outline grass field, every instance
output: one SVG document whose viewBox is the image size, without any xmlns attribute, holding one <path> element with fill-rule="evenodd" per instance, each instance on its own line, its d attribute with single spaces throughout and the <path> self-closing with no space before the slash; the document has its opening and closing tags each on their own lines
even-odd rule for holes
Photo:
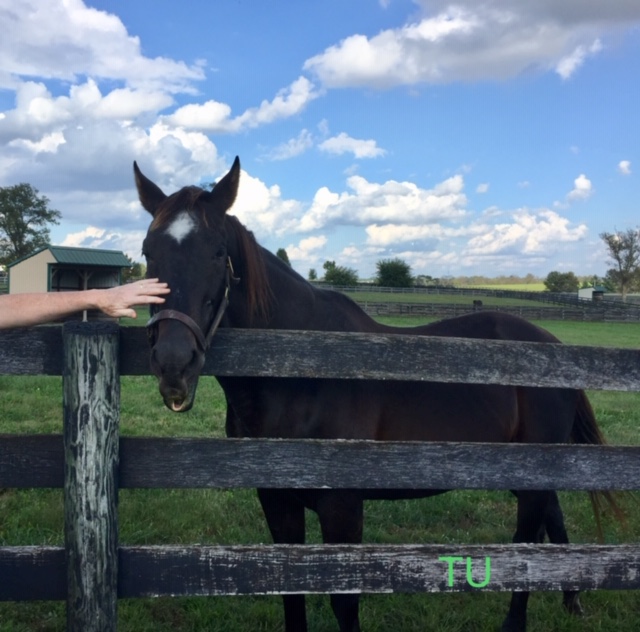
<svg viewBox="0 0 640 632">
<path fill-rule="evenodd" d="M 440 294 L 430 293 L 387 293 L 373 291 L 343 292 L 358 303 L 369 302 L 379 302 L 410 303 L 415 304 L 419 303 L 442 304 L 472 305 L 474 299 L 480 299 L 485 307 L 505 307 L 509 306 L 522 307 L 520 306 L 531 307 L 550 306 L 542 301 L 514 298 L 510 298 L 480 295 L 464 295 L 444 293 Z"/>
<path fill-rule="evenodd" d="M 120 495 L 120 540 L 122 544 L 239 544 L 271 541 L 253 490 L 121 490 Z M 424 501 L 367 502 L 365 517 L 365 540 L 369 542 L 400 543 L 449 543 L 454 555 L 456 543 L 509 543 L 515 522 L 515 504 L 507 492 L 454 492 Z M 133 600 L 119 601 L 119 630 L 134 632 L 186 632 L 197 631 L 244 632 L 248 630 L 283 630 L 281 600 L 276 597 L 230 597 Z M 362 629 L 370 632 L 397 631 L 481 632 L 498 629 L 508 607 L 509 594 L 487 594 L 363 596 L 361 608 Z M 183 436 L 223 436 L 224 404 L 221 390 L 213 378 L 202 378 L 195 407 L 189 414 L 174 415 L 162 406 L 154 377 L 123 377 L 122 382 L 122 433 L 128 435 Z M 580 621 L 564 614 L 559 594 L 536 594 L 530 599 L 529 620 L 531 632 L 636 630 L 640 603 L 640 592 L 599 592 L 583 595 L 586 617 Z M 62 544 L 63 538 L 62 490 L 0 490 L 0 545 Z M 0 393 L 3 403 L 0 433 L 61 432 L 61 378 L 0 376 Z M 600 425 L 611 444 L 640 444 L 640 394 L 590 392 Z M 539 323 L 567 343 L 640 348 L 640 324 L 569 323 L 554 321 Z M 0 632 L 59 631 L 65 630 L 64 605 L 58 602 L 0 603 Z M 573 542 L 596 542 L 596 530 L 587 495 L 579 493 L 561 493 L 568 529 Z M 630 521 L 626 532 L 609 518 L 605 519 L 606 542 L 636 542 L 640 527 L 640 507 L 626 502 Z M 336 631 L 336 624 L 325 596 L 308 597 L 310 632 Z M 320 541 L 316 517 L 309 513 L 310 542 Z"/>
<path fill-rule="evenodd" d="M 463 284 L 456 287 L 467 287 L 475 289 L 506 290 L 510 290 L 526 292 L 541 292 L 546 290 L 545 282 L 538 282 L 534 283 L 508 283 L 500 284 L 502 283 L 477 285 L 465 285 Z"/>
</svg>

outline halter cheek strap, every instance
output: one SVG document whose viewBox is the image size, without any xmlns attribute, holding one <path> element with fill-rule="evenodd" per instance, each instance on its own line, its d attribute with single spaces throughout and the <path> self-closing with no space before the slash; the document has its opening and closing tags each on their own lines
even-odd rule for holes
<svg viewBox="0 0 640 632">
<path fill-rule="evenodd" d="M 241 280 L 235 277 L 231 260 L 228 256 L 226 267 L 225 282 L 225 289 L 223 298 L 205 336 L 197 323 L 188 315 L 180 311 L 168 309 L 157 312 L 148 322 L 146 326 L 151 343 L 154 344 L 154 337 L 152 328 L 161 320 L 176 320 L 184 324 L 191 332 L 194 336 L 203 354 L 207 350 L 215 333 L 219 326 L 229 303 L 230 288 L 232 283 L 236 284 Z"/>
</svg>

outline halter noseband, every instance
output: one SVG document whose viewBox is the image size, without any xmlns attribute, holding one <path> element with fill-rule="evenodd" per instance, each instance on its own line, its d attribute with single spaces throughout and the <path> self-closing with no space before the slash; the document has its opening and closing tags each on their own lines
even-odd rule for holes
<svg viewBox="0 0 640 632">
<path fill-rule="evenodd" d="M 188 315 L 180 311 L 169 309 L 161 310 L 151 317 L 146 326 L 148 335 L 152 344 L 154 344 L 152 328 L 161 320 L 176 320 L 184 324 L 191 332 L 194 336 L 203 354 L 207 350 L 215 333 L 219 326 L 229 302 L 230 287 L 232 283 L 237 284 L 241 279 L 235 277 L 233 268 L 230 257 L 228 257 L 226 266 L 225 285 L 224 295 L 217 312 L 208 329 L 206 336 L 202 331 L 198 324 Z"/>
</svg>

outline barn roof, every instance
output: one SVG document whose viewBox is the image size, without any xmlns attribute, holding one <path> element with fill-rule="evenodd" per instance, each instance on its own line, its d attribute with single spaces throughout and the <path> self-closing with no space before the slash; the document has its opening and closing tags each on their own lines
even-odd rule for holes
<svg viewBox="0 0 640 632">
<path fill-rule="evenodd" d="M 69 247 L 48 245 L 26 257 L 20 259 L 11 263 L 8 267 L 11 267 L 44 251 L 49 250 L 55 259 L 57 263 L 63 264 L 89 266 L 112 267 L 131 267 L 131 261 L 126 257 L 122 251 L 88 248 Z"/>
</svg>

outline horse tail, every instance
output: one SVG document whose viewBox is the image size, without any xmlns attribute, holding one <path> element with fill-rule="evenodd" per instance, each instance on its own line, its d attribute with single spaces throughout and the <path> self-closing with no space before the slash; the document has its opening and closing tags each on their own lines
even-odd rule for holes
<svg viewBox="0 0 640 632">
<path fill-rule="evenodd" d="M 571 434 L 572 441 L 577 444 L 600 445 L 606 445 L 606 440 L 597 424 L 592 406 L 584 391 L 580 390 L 578 394 L 575 416 Z M 615 516 L 622 524 L 626 524 L 625 515 L 617 500 L 619 493 L 607 491 L 590 491 L 589 494 L 596 522 L 599 541 L 603 542 L 603 533 L 601 521 L 601 516 L 605 501 Z"/>
</svg>

